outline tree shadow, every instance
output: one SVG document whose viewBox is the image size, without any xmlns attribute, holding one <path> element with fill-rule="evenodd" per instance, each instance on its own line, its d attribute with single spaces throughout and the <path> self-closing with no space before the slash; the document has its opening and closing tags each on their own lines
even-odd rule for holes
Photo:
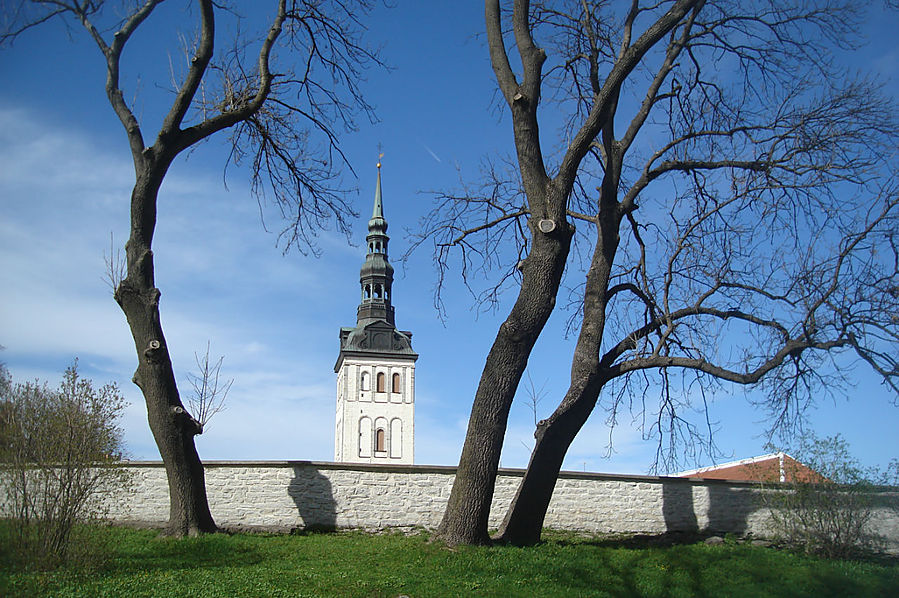
<svg viewBox="0 0 899 598">
<path fill-rule="evenodd" d="M 665 481 L 662 485 L 662 507 L 666 534 L 681 533 L 694 534 L 699 531 L 697 516 L 695 511 L 693 491 L 693 484 L 686 480 L 673 479 Z"/>
<path fill-rule="evenodd" d="M 663 503 L 662 510 L 667 533 L 676 533 L 695 534 L 699 532 L 706 534 L 729 534 L 744 535 L 748 528 L 749 517 L 758 507 L 752 488 L 734 487 L 727 484 L 710 483 L 704 486 L 707 496 L 707 521 L 700 527 L 696 509 L 697 497 L 693 496 L 696 488 L 690 481 L 673 478 L 666 480 L 663 485 L 662 496 Z"/>
<path fill-rule="evenodd" d="M 293 476 L 287 488 L 288 494 L 295 504 L 303 521 L 302 525 L 295 529 L 294 532 L 327 532 L 336 530 L 336 504 L 330 480 L 312 465 L 293 466 Z"/>
<path fill-rule="evenodd" d="M 721 534 L 730 533 L 742 536 L 747 532 L 749 516 L 758 509 L 758 502 L 751 487 L 734 487 L 722 484 L 711 484 L 707 486 L 708 496 L 708 523 L 705 531 L 712 533 Z"/>
<path fill-rule="evenodd" d="M 197 537 L 173 538 L 159 535 L 157 530 L 122 530 L 129 532 L 123 534 L 111 527 L 103 530 L 103 534 L 111 544 L 109 548 L 109 562 L 102 568 L 118 573 L 131 574 L 142 572 L 189 569 L 218 569 L 256 566 L 265 559 L 264 553 L 252 543 L 237 543 L 231 540 L 232 533 L 205 534 Z"/>
</svg>

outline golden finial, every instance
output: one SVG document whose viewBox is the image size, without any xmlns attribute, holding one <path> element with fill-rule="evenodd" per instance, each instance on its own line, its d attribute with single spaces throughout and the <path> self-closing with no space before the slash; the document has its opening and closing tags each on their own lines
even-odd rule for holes
<svg viewBox="0 0 899 598">
<path fill-rule="evenodd" d="M 379 149 L 379 154 L 378 158 L 377 167 L 379 170 L 381 167 L 381 159 L 384 155 L 384 154 L 381 150 L 381 145 L 379 142 L 378 151 Z"/>
</svg>

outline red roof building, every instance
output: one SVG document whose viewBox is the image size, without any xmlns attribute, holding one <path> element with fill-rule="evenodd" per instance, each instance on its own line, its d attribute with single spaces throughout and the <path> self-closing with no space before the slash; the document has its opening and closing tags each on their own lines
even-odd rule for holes
<svg viewBox="0 0 899 598">
<path fill-rule="evenodd" d="M 812 469 L 785 453 L 779 452 L 765 455 L 677 473 L 677 477 L 739 481 L 774 482 L 807 482 L 816 483 L 825 481 L 824 477 Z"/>
</svg>

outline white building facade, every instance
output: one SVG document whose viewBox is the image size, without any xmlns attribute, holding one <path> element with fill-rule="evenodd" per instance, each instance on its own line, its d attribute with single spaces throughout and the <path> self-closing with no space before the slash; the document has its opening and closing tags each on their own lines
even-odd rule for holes
<svg viewBox="0 0 899 598">
<path fill-rule="evenodd" d="M 396 329 L 392 295 L 393 269 L 388 260 L 387 223 L 383 215 L 380 168 L 379 163 L 373 214 L 368 226 L 366 258 L 360 272 L 361 299 L 357 312 L 357 326 L 340 330 L 340 351 L 335 368 L 337 375 L 337 394 L 335 440 L 335 461 L 349 463 L 373 463 L 412 464 L 414 460 L 414 427 L 415 363 L 418 357 L 411 347 L 411 332 Z"/>
</svg>

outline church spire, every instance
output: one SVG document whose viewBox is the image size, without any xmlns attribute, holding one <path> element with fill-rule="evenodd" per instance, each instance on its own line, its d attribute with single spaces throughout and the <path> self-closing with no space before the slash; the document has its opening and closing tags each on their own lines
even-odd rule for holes
<svg viewBox="0 0 899 598">
<path fill-rule="evenodd" d="M 415 363 L 418 357 L 411 345 L 412 333 L 396 329 L 392 299 L 393 268 L 388 259 L 387 221 L 384 217 L 380 155 L 379 159 L 373 208 L 366 238 L 367 251 L 360 271 L 361 299 L 357 311 L 357 321 L 355 327 L 343 327 L 340 331 L 340 350 L 334 370 L 337 375 L 337 401 L 335 435 L 335 461 L 358 463 L 413 464 L 414 460 Z"/>
<path fill-rule="evenodd" d="M 379 159 L 377 166 L 377 178 L 373 210 L 371 218 L 368 225 L 371 233 L 372 228 L 383 228 L 382 232 L 386 233 L 387 225 L 383 215 L 383 208 L 381 186 L 381 163 Z M 380 158 L 384 154 L 380 154 L 379 158 Z"/>
<path fill-rule="evenodd" d="M 386 233 L 388 228 L 387 222 L 383 215 L 383 204 L 381 186 L 381 153 L 377 166 L 377 178 L 372 216 L 368 223 L 367 252 L 365 261 L 360 271 L 360 282 L 362 293 L 362 299 L 357 311 L 357 325 L 363 325 L 376 320 L 383 320 L 394 326 L 394 309 L 391 303 L 393 275 L 394 270 L 388 260 L 388 244 L 389 238 Z"/>
</svg>

